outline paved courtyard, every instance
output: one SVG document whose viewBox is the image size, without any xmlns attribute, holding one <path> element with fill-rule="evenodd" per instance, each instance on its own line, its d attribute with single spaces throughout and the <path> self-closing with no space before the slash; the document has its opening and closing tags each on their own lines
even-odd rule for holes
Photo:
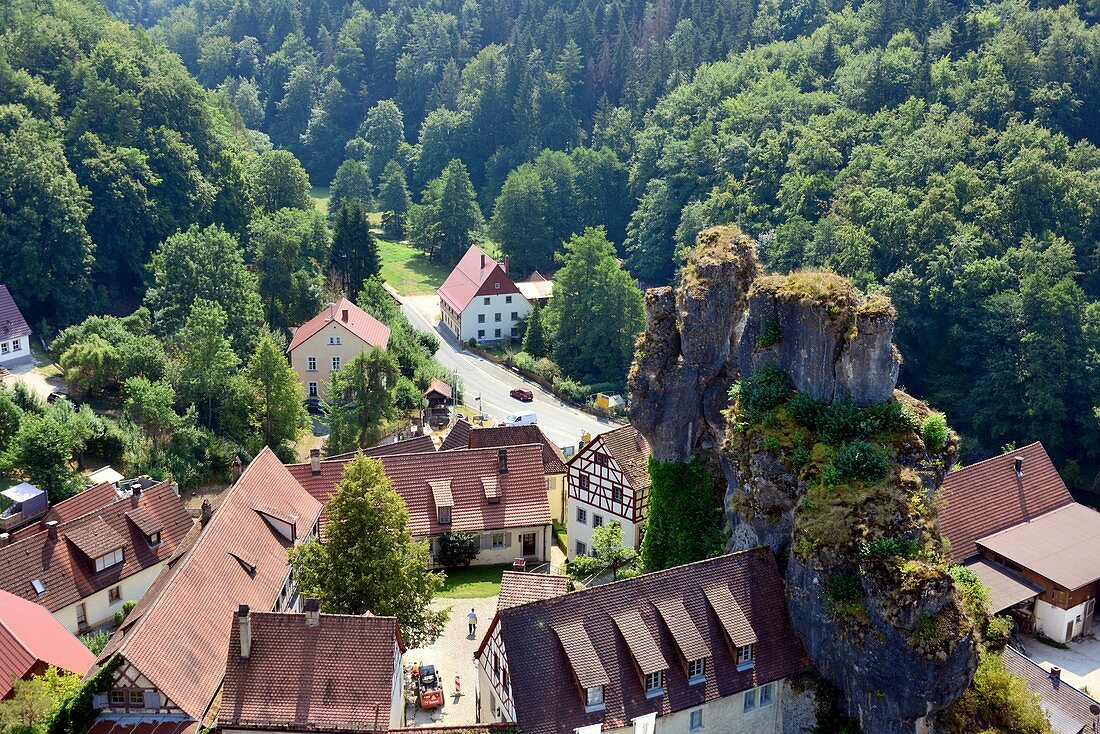
<svg viewBox="0 0 1100 734">
<path fill-rule="evenodd" d="M 44 355 L 34 352 L 34 358 L 43 364 L 39 365 L 31 360 L 25 360 L 18 364 L 7 366 L 9 373 L 0 377 L 0 382 L 10 389 L 18 382 L 23 382 L 34 393 L 44 400 L 54 391 L 65 388 L 65 384 L 57 368 L 52 366 Z"/>
<path fill-rule="evenodd" d="M 420 648 L 410 649 L 404 654 L 404 664 L 407 670 L 415 663 L 435 665 L 445 694 L 443 708 L 433 711 L 414 711 L 411 705 L 405 707 L 409 726 L 463 726 L 476 723 L 476 704 L 477 670 L 473 655 L 495 613 L 497 596 L 487 598 L 467 599 L 437 598 L 433 603 L 434 608 L 452 607 L 451 613 L 442 635 L 432 643 Z M 467 615 L 472 606 L 478 617 L 477 634 L 471 638 L 468 634 Z M 461 695 L 455 695 L 455 674 L 460 677 Z"/>
<path fill-rule="evenodd" d="M 1061 676 L 1064 681 L 1081 690 L 1087 689 L 1088 694 L 1094 698 L 1100 697 L 1100 640 L 1090 636 L 1067 644 L 1070 649 L 1064 650 L 1044 644 L 1031 637 L 1022 638 L 1028 657 L 1048 671 L 1053 667 L 1059 667 L 1062 671 Z"/>
</svg>

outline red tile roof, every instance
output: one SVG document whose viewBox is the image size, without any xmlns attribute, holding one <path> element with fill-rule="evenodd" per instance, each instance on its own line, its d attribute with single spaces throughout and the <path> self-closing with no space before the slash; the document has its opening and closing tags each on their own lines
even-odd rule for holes
<svg viewBox="0 0 1100 734">
<path fill-rule="evenodd" d="M 498 609 L 507 608 L 518 605 L 550 598 L 566 593 L 569 580 L 567 576 L 535 573 L 504 571 L 497 604 Z"/>
<path fill-rule="evenodd" d="M 270 449 L 264 448 L 225 495 L 219 508 L 184 554 L 170 563 L 99 657 L 100 664 L 117 652 L 146 676 L 171 701 L 195 720 L 202 720 L 221 684 L 229 644 L 230 618 L 240 603 L 264 610 L 274 609 L 289 573 L 286 551 L 292 544 L 253 508 L 266 506 L 283 515 L 297 518 L 296 536 L 301 539 L 307 537 L 319 517 L 322 506 L 298 484 Z M 233 555 L 243 554 L 254 560 L 255 570 L 250 574 Z"/>
<path fill-rule="evenodd" d="M 523 426 L 501 426 L 471 429 L 467 433 L 467 448 L 478 448 L 500 447 L 539 443 L 542 447 L 545 474 L 564 474 L 566 470 L 564 457 L 560 449 L 549 440 L 537 425 L 525 425 Z"/>
<path fill-rule="evenodd" d="M 479 295 L 511 294 L 520 293 L 519 289 L 498 262 L 484 253 L 479 247 L 473 245 L 460 260 L 438 291 L 439 297 L 459 313 L 463 312 L 473 299 Z M 494 288 L 488 291 L 483 287 L 490 281 L 500 283 L 500 289 Z"/>
<path fill-rule="evenodd" d="M 445 399 L 452 399 L 452 391 L 451 386 L 439 379 L 433 378 L 430 382 L 428 387 L 424 392 L 425 396 L 435 392 Z"/>
<path fill-rule="evenodd" d="M 371 732 L 387 732 L 390 724 L 395 671 L 395 644 L 403 650 L 395 617 L 388 617 L 321 614 L 318 626 L 307 627 L 304 614 L 250 613 L 252 641 L 249 658 L 240 657 L 239 623 L 235 615 L 224 624 L 231 629 L 223 690 L 217 721 L 222 728 L 244 728 Z"/>
<path fill-rule="evenodd" d="M 456 449 L 469 448 L 468 441 L 468 436 L 472 429 L 471 425 L 463 418 L 459 417 L 442 442 L 439 448 L 440 451 L 448 451 Z"/>
<path fill-rule="evenodd" d="M 661 716 L 786 677 L 809 667 L 809 661 L 792 626 L 787 611 L 784 588 L 771 552 L 766 547 L 723 556 L 498 611 L 519 727 L 526 734 L 570 734 L 578 727 L 602 722 L 604 730 L 629 726 L 633 717 L 657 710 Z M 666 694 L 657 699 L 647 699 L 630 648 L 613 618 L 638 612 L 644 627 L 669 665 L 666 675 Z M 558 632 L 571 635 L 570 625 L 578 627 L 591 642 L 600 668 L 606 670 L 605 711 L 588 714 Z M 688 686 L 686 670 L 679 661 L 676 642 L 654 605 L 679 600 L 711 653 L 704 684 Z M 757 635 L 754 668 L 739 672 L 722 626 L 710 608 L 703 590 L 726 586 Z M 584 670 L 586 678 L 599 678 L 599 669 Z"/>
<path fill-rule="evenodd" d="M 648 461 L 650 454 L 650 443 L 632 425 L 627 425 L 597 436 L 570 458 L 568 464 L 577 461 L 579 457 L 592 451 L 601 449 L 613 458 L 623 472 L 626 479 L 636 492 L 643 493 L 650 488 L 650 478 L 648 468 Z"/>
<path fill-rule="evenodd" d="M 147 715 L 138 716 L 128 715 L 125 720 L 118 720 L 103 718 L 96 720 L 88 730 L 88 734 L 196 734 L 199 724 L 191 720 L 184 721 L 174 718 L 161 715 Z"/>
<path fill-rule="evenodd" d="M 51 506 L 45 516 L 38 522 L 22 528 L 12 533 L 11 543 L 35 534 L 46 528 L 45 523 L 50 520 L 57 520 L 60 524 L 95 511 L 126 495 L 117 491 L 116 487 L 111 482 L 105 482 L 86 489 L 71 497 Z"/>
<path fill-rule="evenodd" d="M 361 450 L 368 457 L 377 458 L 384 455 L 395 454 L 416 453 L 435 452 L 436 448 L 430 435 L 423 435 L 390 443 L 381 444 Z M 324 460 L 351 459 L 361 451 L 354 451 L 328 457 Z"/>
<path fill-rule="evenodd" d="M 85 674 L 94 662 L 95 656 L 55 618 L 45 608 L 0 589 L 0 700 L 11 691 L 13 678 L 22 678 L 36 666 L 39 662 L 81 675 Z"/>
<path fill-rule="evenodd" d="M 384 470 L 395 490 L 404 499 L 409 515 L 408 529 L 415 536 L 433 535 L 447 530 L 458 529 L 471 532 L 537 525 L 547 525 L 551 522 L 543 469 L 541 447 L 536 445 L 506 447 L 508 473 L 498 476 L 498 449 L 470 449 L 442 452 L 380 456 Z M 326 501 L 342 478 L 344 466 L 350 458 L 321 460 L 321 472 L 314 476 L 308 463 L 287 466 L 291 473 L 317 500 Z M 431 482 L 450 481 L 450 491 L 453 499 L 452 524 L 440 526 Z M 498 504 L 488 504 L 481 477 L 497 477 L 501 499 Z"/>
<path fill-rule="evenodd" d="M 1037 442 L 949 473 L 942 485 L 938 510 L 939 530 L 950 542 L 949 560 L 958 563 L 978 553 L 976 540 L 1032 519 L 1074 501 L 1041 444 Z M 1014 468 L 1015 457 L 1023 458 L 1023 477 L 1017 477 Z"/>
<path fill-rule="evenodd" d="M 292 340 L 286 351 L 290 352 L 331 323 L 340 324 L 357 337 L 370 345 L 386 349 L 391 329 L 346 298 L 342 298 L 333 306 L 324 310 L 295 330 Z M 347 320 L 342 317 L 346 310 Z"/>
<path fill-rule="evenodd" d="M 57 539 L 51 539 L 47 530 L 40 529 L 0 549 L 0 588 L 56 611 L 167 559 L 194 524 L 172 484 L 165 482 L 144 491 L 137 505 L 159 521 L 162 527 L 160 544 L 150 547 L 144 534 L 126 515 L 135 508 L 133 498 L 116 496 L 107 504 L 57 526 Z M 121 545 L 125 562 L 99 573 L 95 573 L 94 556 L 115 550 Z M 37 578 L 46 589 L 39 595 L 31 584 Z"/>
<path fill-rule="evenodd" d="M 15 337 L 30 334 L 31 330 L 5 285 L 0 284 L 0 339 L 6 340 Z"/>
</svg>

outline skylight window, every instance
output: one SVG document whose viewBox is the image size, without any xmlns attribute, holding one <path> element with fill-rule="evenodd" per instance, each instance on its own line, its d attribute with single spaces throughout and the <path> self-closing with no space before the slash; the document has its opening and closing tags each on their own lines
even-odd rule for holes
<svg viewBox="0 0 1100 734">
<path fill-rule="evenodd" d="M 45 591 L 45 585 L 37 578 L 32 580 L 32 586 L 37 594 L 43 594 Z"/>
</svg>

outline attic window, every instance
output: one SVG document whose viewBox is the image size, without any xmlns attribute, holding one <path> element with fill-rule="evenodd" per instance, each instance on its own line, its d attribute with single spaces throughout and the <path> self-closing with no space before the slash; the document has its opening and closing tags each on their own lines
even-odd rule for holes
<svg viewBox="0 0 1100 734">
<path fill-rule="evenodd" d="M 689 684 L 693 685 L 697 683 L 705 681 L 706 667 L 706 658 L 689 661 L 688 668 Z"/>
<path fill-rule="evenodd" d="M 124 553 L 122 548 L 118 548 L 95 559 L 95 569 L 97 573 L 109 568 L 111 568 L 122 563 L 124 559 Z"/>
<path fill-rule="evenodd" d="M 451 513 L 454 503 L 451 488 L 451 482 L 448 478 L 444 480 L 439 480 L 429 481 L 429 486 L 432 492 L 434 503 L 436 507 L 438 521 L 440 525 L 448 525 L 452 522 Z"/>
<path fill-rule="evenodd" d="M 600 685 L 586 688 L 586 710 L 591 711 L 599 709 L 604 706 L 604 686 Z"/>
<path fill-rule="evenodd" d="M 159 531 L 157 531 L 146 537 L 149 545 L 155 547 L 161 543 L 161 535 Z"/>
<path fill-rule="evenodd" d="M 737 647 L 737 670 L 743 671 L 754 667 L 754 644 Z"/>
<path fill-rule="evenodd" d="M 32 586 L 35 592 L 40 595 L 45 592 L 45 585 L 37 578 L 32 580 Z"/>
<path fill-rule="evenodd" d="M 499 488 L 499 484 L 496 477 L 485 477 L 481 478 L 484 494 L 488 504 L 499 504 L 501 500 Z"/>
<path fill-rule="evenodd" d="M 507 451 L 501 448 L 498 452 L 498 472 L 503 475 L 508 473 L 507 458 Z"/>
<path fill-rule="evenodd" d="M 255 558 L 242 551 L 229 551 L 229 553 L 251 577 L 256 573 L 257 567 L 257 562 Z"/>
<path fill-rule="evenodd" d="M 645 690 L 647 698 L 657 697 L 664 694 L 664 670 L 659 670 L 645 675 Z"/>
<path fill-rule="evenodd" d="M 438 507 L 438 521 L 440 525 L 447 525 L 451 524 L 451 507 Z"/>
</svg>

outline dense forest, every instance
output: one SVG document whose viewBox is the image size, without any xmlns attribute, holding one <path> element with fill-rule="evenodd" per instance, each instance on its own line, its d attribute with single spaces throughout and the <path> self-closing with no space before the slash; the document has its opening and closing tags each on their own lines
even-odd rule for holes
<svg viewBox="0 0 1100 734">
<path fill-rule="evenodd" d="M 1100 451 L 1100 5 L 886 0 L 849 4 L 785 0 L 635 0 L 508 3 L 446 0 L 349 3 L 325 0 L 106 0 L 111 13 L 147 30 L 149 39 L 111 26 L 90 1 L 52 0 L 49 13 L 20 0 L 1 10 L 0 59 L 0 188 L 7 199 L 34 202 L 0 227 L 0 250 L 14 265 L 3 275 L 36 319 L 61 327 L 151 285 L 147 265 L 158 244 L 178 229 L 216 224 L 237 237 L 247 262 L 259 254 L 248 233 L 277 230 L 251 221 L 302 202 L 265 203 L 262 158 L 270 188 L 281 170 L 302 174 L 295 159 L 275 161 L 271 149 L 293 152 L 314 185 L 332 185 L 333 200 L 362 199 L 387 225 L 447 264 L 466 243 L 487 236 L 523 271 L 559 268 L 566 240 L 588 227 L 602 227 L 629 273 L 646 285 L 668 282 L 698 228 L 731 221 L 758 239 L 766 265 L 775 270 L 822 266 L 853 278 L 862 289 L 888 293 L 898 306 L 903 385 L 947 411 L 971 460 L 1012 444 L 1042 439 L 1073 486 L 1091 485 Z M 321 268 L 293 267 L 297 281 L 270 279 L 273 294 L 298 293 L 297 302 L 264 309 L 273 326 L 308 308 L 325 274 Z"/>
</svg>

